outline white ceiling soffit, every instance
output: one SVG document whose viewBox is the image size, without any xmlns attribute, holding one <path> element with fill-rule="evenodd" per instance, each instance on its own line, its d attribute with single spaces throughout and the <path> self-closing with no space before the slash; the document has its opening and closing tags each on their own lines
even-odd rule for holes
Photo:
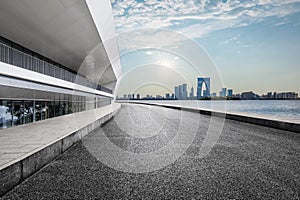
<svg viewBox="0 0 300 200">
<path fill-rule="evenodd" d="M 1 0 L 0 13 L 0 35 L 56 61 L 72 69 L 77 71 L 81 64 L 85 58 L 95 46 L 102 42 L 88 7 L 84 0 Z M 102 57 L 98 60 L 105 60 L 109 62 L 108 57 L 104 49 L 103 54 L 97 56 Z M 98 2 L 104 2 L 103 0 Z"/>
</svg>

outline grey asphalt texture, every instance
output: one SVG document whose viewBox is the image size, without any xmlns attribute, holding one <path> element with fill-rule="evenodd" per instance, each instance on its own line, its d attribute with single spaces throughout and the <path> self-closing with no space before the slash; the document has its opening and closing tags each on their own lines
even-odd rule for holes
<svg viewBox="0 0 300 200">
<path fill-rule="evenodd" d="M 114 118 L 90 134 L 82 141 L 71 148 L 61 156 L 46 166 L 2 197 L 2 199 L 300 199 L 300 134 L 238 122 L 230 120 L 226 120 L 221 134 L 213 148 L 208 155 L 203 158 L 199 157 L 199 150 L 207 133 L 211 117 L 194 113 L 182 112 L 178 110 L 157 107 L 133 105 L 122 105 L 122 108 Z M 136 153 L 148 153 L 157 151 L 170 143 L 177 136 L 180 125 L 190 123 L 189 127 L 183 127 L 187 134 L 191 131 L 195 131 L 196 135 L 186 151 L 175 161 L 154 171 L 134 173 L 134 169 L 130 172 L 119 171 L 118 167 L 122 165 L 114 154 L 105 154 L 103 149 L 96 146 L 105 133 L 110 142 L 127 152 Z M 109 167 L 98 160 L 101 155 L 106 157 L 101 159 L 114 160 Z M 181 144 L 175 143 L 176 149 L 184 148 L 187 141 L 183 138 Z M 157 163 L 157 157 L 153 156 L 148 163 Z M 200 125 L 196 125 L 194 120 L 198 120 Z M 140 138 L 138 134 L 142 134 L 145 138 Z"/>
</svg>

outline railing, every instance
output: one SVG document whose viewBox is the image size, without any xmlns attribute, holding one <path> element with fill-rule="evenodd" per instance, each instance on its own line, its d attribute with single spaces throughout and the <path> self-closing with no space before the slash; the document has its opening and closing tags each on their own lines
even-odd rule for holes
<svg viewBox="0 0 300 200">
<path fill-rule="evenodd" d="M 60 79 L 70 82 L 85 86 L 91 88 L 112 94 L 112 90 L 97 84 L 80 75 L 76 74 L 52 64 L 30 55 L 1 43 L 0 44 L 0 61 L 20 67 L 29 70 Z"/>
</svg>

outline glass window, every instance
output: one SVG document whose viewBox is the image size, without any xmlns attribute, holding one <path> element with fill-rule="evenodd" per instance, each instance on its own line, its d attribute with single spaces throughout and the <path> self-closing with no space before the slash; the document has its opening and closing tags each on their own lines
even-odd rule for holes
<svg viewBox="0 0 300 200">
<path fill-rule="evenodd" d="M 24 102 L 22 101 L 13 101 L 13 124 L 14 126 L 23 124 L 24 122 Z"/>
<path fill-rule="evenodd" d="M 57 117 L 61 115 L 60 110 L 61 112 L 60 106 L 60 102 L 59 101 L 55 101 L 55 117 Z"/>
<path fill-rule="evenodd" d="M 24 104 L 24 122 L 25 124 L 33 122 L 34 111 L 33 102 L 34 101 L 25 101 Z"/>
<path fill-rule="evenodd" d="M 38 101 L 36 101 L 35 104 L 35 121 L 39 121 L 43 118 L 41 116 L 42 108 L 42 102 Z"/>
<path fill-rule="evenodd" d="M 50 101 L 49 103 L 48 101 L 49 113 L 49 118 L 51 118 L 55 117 L 55 102 L 54 101 Z"/>
<path fill-rule="evenodd" d="M 12 126 L 12 117 L 13 119 L 12 112 L 12 103 L 11 101 L 1 100 L 0 101 L 0 129 L 8 128 Z"/>
<path fill-rule="evenodd" d="M 49 113 L 48 102 L 41 102 L 41 120 L 44 120 L 49 118 Z"/>
</svg>

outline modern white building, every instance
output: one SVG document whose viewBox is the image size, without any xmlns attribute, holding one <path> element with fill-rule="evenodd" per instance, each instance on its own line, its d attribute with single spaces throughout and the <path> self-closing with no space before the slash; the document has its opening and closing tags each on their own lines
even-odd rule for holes
<svg viewBox="0 0 300 200">
<path fill-rule="evenodd" d="M 118 47 L 112 13 L 111 2 L 106 0 L 0 0 L 0 7 L 0 129 L 6 128 L 82 111 L 99 108 L 112 103 L 114 96 L 114 89 L 121 72 Z"/>
</svg>

